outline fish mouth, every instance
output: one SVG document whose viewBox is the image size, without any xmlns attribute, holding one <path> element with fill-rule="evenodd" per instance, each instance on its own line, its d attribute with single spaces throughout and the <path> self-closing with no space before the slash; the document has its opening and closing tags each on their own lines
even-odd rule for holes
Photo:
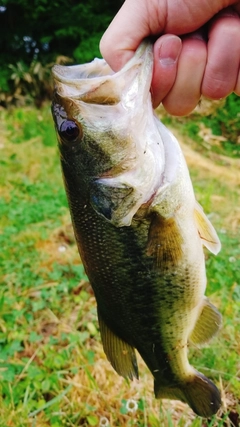
<svg viewBox="0 0 240 427">
<path fill-rule="evenodd" d="M 104 105 L 114 105 L 121 101 L 127 105 L 137 96 L 141 103 L 140 97 L 146 100 L 149 93 L 151 83 L 153 63 L 153 53 L 152 44 L 146 40 L 141 43 L 135 54 L 125 65 L 121 70 L 115 73 L 106 62 L 104 59 L 95 59 L 89 63 L 80 65 L 68 66 L 55 65 L 52 70 L 56 92 L 61 96 L 83 101 L 83 102 Z"/>
</svg>

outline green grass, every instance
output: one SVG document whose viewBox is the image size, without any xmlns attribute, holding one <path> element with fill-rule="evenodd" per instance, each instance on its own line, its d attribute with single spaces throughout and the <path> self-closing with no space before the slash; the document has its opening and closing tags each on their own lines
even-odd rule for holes
<svg viewBox="0 0 240 427">
<path fill-rule="evenodd" d="M 219 233 L 223 247 L 221 253 L 216 257 L 207 254 L 208 294 L 223 314 L 224 324 L 222 331 L 205 349 L 191 348 L 190 355 L 192 363 L 216 382 L 223 392 L 224 410 L 211 420 L 205 421 L 195 416 L 187 406 L 178 402 L 156 401 L 153 397 L 151 376 L 140 361 L 140 380 L 130 384 L 116 375 L 105 358 L 100 341 L 94 297 L 79 259 L 72 232 L 65 194 L 63 188 L 55 136 L 49 106 L 40 111 L 33 109 L 16 109 L 9 112 L 1 110 L 0 159 L 0 313 L 0 426 L 30 427 L 87 426 L 106 426 L 108 421 L 110 426 L 193 427 L 229 426 L 239 410 L 237 402 L 240 398 L 239 381 L 240 332 L 239 328 L 240 288 L 239 213 L 237 201 L 240 195 L 239 184 L 233 185 L 224 178 L 224 165 L 222 177 L 216 177 L 214 173 L 202 171 L 200 165 L 190 169 L 198 199 L 210 215 Z M 137 409 L 132 412 L 128 409 L 129 398 L 137 401 Z"/>
</svg>

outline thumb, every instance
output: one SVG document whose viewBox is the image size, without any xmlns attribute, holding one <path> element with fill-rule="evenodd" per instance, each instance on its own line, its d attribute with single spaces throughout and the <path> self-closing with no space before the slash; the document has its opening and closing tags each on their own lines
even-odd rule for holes
<svg viewBox="0 0 240 427">
<path fill-rule="evenodd" d="M 103 57 L 114 71 L 117 71 L 122 68 L 125 64 L 133 55 L 142 40 L 153 33 L 149 26 L 150 19 L 149 16 L 151 16 L 151 22 L 156 14 L 154 14 L 152 6 L 155 2 L 153 1 L 148 2 L 143 0 L 126 0 L 104 34 L 100 42 L 100 50 Z M 159 33 L 164 29 L 158 21 L 157 25 Z"/>
</svg>

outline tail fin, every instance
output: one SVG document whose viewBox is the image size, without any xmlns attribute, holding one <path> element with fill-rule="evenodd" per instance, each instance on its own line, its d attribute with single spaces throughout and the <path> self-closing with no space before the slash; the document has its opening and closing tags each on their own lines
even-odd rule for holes
<svg viewBox="0 0 240 427">
<path fill-rule="evenodd" d="M 156 398 L 166 398 L 180 400 L 187 403 L 192 409 L 196 414 L 202 417 L 209 417 L 213 415 L 217 412 L 221 405 L 221 397 L 220 392 L 213 382 L 206 377 L 202 374 L 196 371 L 196 375 L 189 380 L 177 386 L 173 387 L 162 387 L 158 380 L 155 380 L 154 385 L 154 390 Z"/>
</svg>

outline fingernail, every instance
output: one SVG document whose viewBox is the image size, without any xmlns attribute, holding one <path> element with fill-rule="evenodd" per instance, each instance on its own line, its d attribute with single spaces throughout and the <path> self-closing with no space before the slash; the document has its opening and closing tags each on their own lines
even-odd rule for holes
<svg viewBox="0 0 240 427">
<path fill-rule="evenodd" d="M 159 60 L 162 66 L 167 67 L 171 66 L 175 64 L 178 58 L 181 51 L 181 48 L 182 44 L 180 39 L 176 36 L 172 36 L 165 39 L 159 49 Z"/>
</svg>

